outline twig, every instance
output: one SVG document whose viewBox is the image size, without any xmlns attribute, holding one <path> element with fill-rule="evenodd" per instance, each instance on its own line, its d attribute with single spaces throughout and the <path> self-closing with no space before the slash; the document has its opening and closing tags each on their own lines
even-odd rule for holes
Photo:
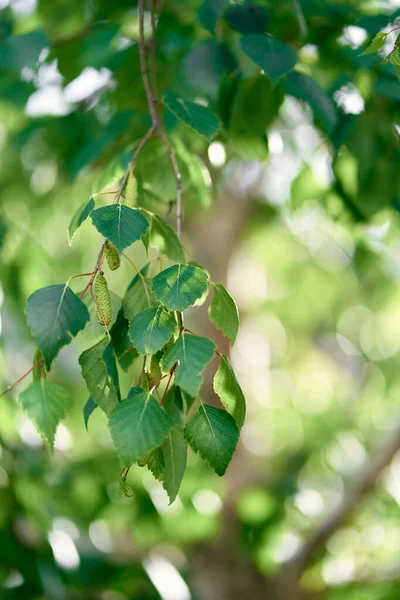
<svg viewBox="0 0 400 600">
<path fill-rule="evenodd" d="M 174 373 L 177 367 L 178 363 L 175 363 L 170 372 L 168 381 L 162 397 L 160 403 L 160 405 L 163 405 L 164 402 L 172 379 Z"/>
<path fill-rule="evenodd" d="M 156 71 L 156 16 L 157 8 L 155 0 L 151 0 L 151 18 L 152 38 L 150 42 L 150 61 L 149 68 L 150 72 L 152 89 L 155 100 L 159 99 L 158 98 L 158 91 Z"/>
<path fill-rule="evenodd" d="M 141 139 L 127 167 L 113 202 L 115 204 L 119 203 L 123 190 L 125 186 L 130 173 L 134 164 L 135 163 L 140 152 L 148 140 L 154 133 L 156 128 L 154 123 L 147 132 Z"/>
<path fill-rule="evenodd" d="M 138 0 L 139 24 L 139 54 L 141 74 L 151 117 L 153 126 L 157 128 L 158 120 L 155 108 L 154 97 L 150 85 L 147 71 L 144 32 L 144 0 Z"/>
<path fill-rule="evenodd" d="M 11 391 L 26 377 L 36 368 L 44 362 L 43 358 L 36 363 L 22 376 L 13 384 L 9 386 L 0 394 L 0 398 L 6 394 Z"/>
<path fill-rule="evenodd" d="M 325 543 L 329 538 L 346 520 L 351 514 L 363 498 L 372 490 L 384 468 L 389 464 L 397 452 L 400 448 L 400 427 L 389 440 L 384 444 L 376 449 L 367 462 L 363 470 L 360 472 L 353 485 L 345 494 L 341 502 L 325 520 L 320 525 L 304 544 L 288 562 L 284 569 L 284 577 L 288 569 L 292 572 L 294 577 L 299 578 L 304 570 L 315 554 Z"/>
<path fill-rule="evenodd" d="M 302 9 L 300 2 L 300 0 L 293 0 L 293 4 L 295 8 L 296 11 L 299 24 L 301 36 L 306 37 L 308 30 L 303 10 Z"/>
</svg>

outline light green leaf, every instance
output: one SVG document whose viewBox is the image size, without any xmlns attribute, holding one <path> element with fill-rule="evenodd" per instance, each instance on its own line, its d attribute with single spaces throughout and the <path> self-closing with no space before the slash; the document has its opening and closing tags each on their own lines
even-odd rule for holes
<svg viewBox="0 0 400 600">
<path fill-rule="evenodd" d="M 158 304 L 152 290 L 152 280 L 143 273 L 147 273 L 147 265 L 146 270 L 144 269 L 134 277 L 127 290 L 123 299 L 123 305 L 125 317 L 130 321 L 134 318 L 135 315 L 155 306 Z"/>
<path fill-rule="evenodd" d="M 183 122 L 201 135 L 210 142 L 219 130 L 220 124 L 216 115 L 209 109 L 203 106 L 184 100 L 172 93 L 168 93 L 163 99 L 163 103 L 174 115 L 177 119 Z"/>
<path fill-rule="evenodd" d="M 58 424 L 65 414 L 68 404 L 68 392 L 59 386 L 43 378 L 38 381 L 30 384 L 19 396 L 19 401 L 22 407 L 34 424 L 44 441 L 49 447 L 53 451 L 55 435 Z"/>
<path fill-rule="evenodd" d="M 184 435 L 193 450 L 209 463 L 218 475 L 223 476 L 230 462 L 239 438 L 239 431 L 232 416 L 225 411 L 205 404 L 202 404 L 197 412 L 187 424 L 184 430 Z"/>
<path fill-rule="evenodd" d="M 45 359 L 46 369 L 50 369 L 51 363 L 62 347 L 70 343 L 77 333 L 82 330 L 89 319 L 89 312 L 83 303 L 65 283 L 42 288 L 34 292 L 28 299 L 26 311 L 28 324 Z"/>
<path fill-rule="evenodd" d="M 108 338 L 106 337 L 92 347 L 82 353 L 79 358 L 79 362 L 82 371 L 82 375 L 86 382 L 88 389 L 94 400 L 108 416 L 118 404 L 118 394 L 112 377 L 108 371 L 104 355 L 108 345 Z"/>
<path fill-rule="evenodd" d="M 177 236 L 169 224 L 157 215 L 153 215 L 152 218 L 150 233 L 150 244 L 154 247 L 162 254 L 166 255 L 171 260 L 180 263 L 184 263 L 185 259 L 184 252 Z"/>
<path fill-rule="evenodd" d="M 240 40 L 240 44 L 242 51 L 254 61 L 259 66 L 260 66 L 272 81 L 276 81 L 285 74 L 289 72 L 297 63 L 297 53 L 287 44 L 278 40 L 272 36 L 259 34 L 244 35 Z"/>
<path fill-rule="evenodd" d="M 109 420 L 109 426 L 115 447 L 124 465 L 128 466 L 137 461 L 147 453 L 151 451 L 162 443 L 174 423 L 169 415 L 164 411 L 155 397 L 141 388 L 136 387 L 131 389 L 127 399 L 118 404 L 112 413 Z"/>
<path fill-rule="evenodd" d="M 179 426 L 175 426 L 170 429 L 167 437 L 163 443 L 162 448 L 165 464 L 165 468 L 162 475 L 162 484 L 168 495 L 170 500 L 170 505 L 174 501 L 178 493 L 183 476 L 186 468 L 187 452 L 187 443 L 183 436 L 183 429 Z"/>
<path fill-rule="evenodd" d="M 202 296 L 207 289 L 209 277 L 207 273 L 201 268 L 189 265 L 181 264 L 177 264 L 164 270 L 153 279 L 152 288 L 157 300 L 170 310 L 184 311 L 198 299 Z"/>
<path fill-rule="evenodd" d="M 141 354 L 150 355 L 155 353 L 164 346 L 175 332 L 177 325 L 175 318 L 172 316 L 161 307 L 154 307 L 137 314 L 132 320 L 130 324 L 130 337 L 135 347 Z"/>
<path fill-rule="evenodd" d="M 95 205 L 93 197 L 92 197 L 80 206 L 75 213 L 69 225 L 68 231 L 69 235 L 69 243 L 71 246 L 74 237 L 77 230 L 87 218 L 94 209 Z"/>
<path fill-rule="evenodd" d="M 161 480 L 165 467 L 164 455 L 161 446 L 153 450 L 150 454 L 147 465 L 149 470 L 151 471 L 153 475 L 156 479 Z"/>
<path fill-rule="evenodd" d="M 221 355 L 220 365 L 214 377 L 213 384 L 214 390 L 219 397 L 223 405 L 235 420 L 238 428 L 241 429 L 245 420 L 246 410 L 246 402 L 241 388 L 238 382 L 231 363 L 228 357 Z"/>
<path fill-rule="evenodd" d="M 222 284 L 215 284 L 213 298 L 208 310 L 209 318 L 216 326 L 220 330 L 227 336 L 233 345 L 237 336 L 239 325 L 239 317 L 237 305 L 234 300 Z"/>
<path fill-rule="evenodd" d="M 192 335 L 184 331 L 172 346 L 166 352 L 161 362 L 162 370 L 165 372 L 169 371 L 176 362 L 178 362 L 176 373 L 175 382 L 191 396 L 196 396 L 201 386 L 203 379 L 201 374 L 205 367 L 213 358 L 215 350 L 215 344 L 208 338 Z"/>
<path fill-rule="evenodd" d="M 398 48 L 393 51 L 390 56 L 390 63 L 395 66 L 400 66 L 400 49 Z"/>
<path fill-rule="evenodd" d="M 110 205 L 94 210 L 91 214 L 92 221 L 97 230 L 114 244 L 120 254 L 129 246 L 140 239 L 147 231 L 149 224 L 146 218 L 137 210 L 119 203 Z"/>
<path fill-rule="evenodd" d="M 376 35 L 364 51 L 357 56 L 362 56 L 372 54 L 379 51 L 381 49 L 382 49 L 386 41 L 388 34 L 381 31 L 376 34 Z"/>
</svg>

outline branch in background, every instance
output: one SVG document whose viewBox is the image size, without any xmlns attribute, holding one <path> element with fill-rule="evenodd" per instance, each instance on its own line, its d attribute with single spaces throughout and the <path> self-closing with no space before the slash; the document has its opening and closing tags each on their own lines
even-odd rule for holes
<svg viewBox="0 0 400 600">
<path fill-rule="evenodd" d="M 365 465 L 364 469 L 360 472 L 353 485 L 345 494 L 341 502 L 333 512 L 321 524 L 294 556 L 283 566 L 282 573 L 282 578 L 286 577 L 287 569 L 291 570 L 294 576 L 298 579 L 304 570 L 311 561 L 316 553 L 326 542 L 330 537 L 347 519 L 352 513 L 362 499 L 372 490 L 383 470 L 391 461 L 395 455 L 400 449 L 400 427 L 389 439 L 386 443 L 376 449 L 375 453 L 372 454 Z"/>
</svg>

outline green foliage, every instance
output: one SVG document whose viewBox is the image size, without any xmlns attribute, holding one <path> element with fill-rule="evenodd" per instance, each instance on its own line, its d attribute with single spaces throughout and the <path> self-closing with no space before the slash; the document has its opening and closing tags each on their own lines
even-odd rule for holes
<svg viewBox="0 0 400 600">
<path fill-rule="evenodd" d="M 276 39 L 271 36 L 255 34 L 250 34 L 242 37 L 240 41 L 241 48 L 245 54 L 255 62 L 259 66 L 263 69 L 270 79 L 274 82 L 290 71 L 296 64 L 298 58 L 296 52 L 288 45 Z"/>
<path fill-rule="evenodd" d="M 197 412 L 190 420 L 187 424 L 184 430 L 185 437 L 193 450 L 209 463 L 218 475 L 223 476 L 231 459 L 239 438 L 239 431 L 236 426 L 234 419 L 226 412 L 220 409 L 204 404 L 202 404 Z"/>
<path fill-rule="evenodd" d="M 216 393 L 219 397 L 223 405 L 226 409 L 234 418 L 237 426 L 240 430 L 243 425 L 246 413 L 246 405 L 244 396 L 242 390 L 234 372 L 232 365 L 228 357 L 221 355 L 219 367 L 214 377 L 213 386 Z"/>
<path fill-rule="evenodd" d="M 65 414 L 68 404 L 68 400 L 69 396 L 68 392 L 58 385 L 41 378 L 40 380 L 30 384 L 19 396 L 19 401 L 23 409 L 35 425 L 41 436 L 51 451 L 53 451 L 55 435 L 58 424 Z"/>
<path fill-rule="evenodd" d="M 129 321 L 137 314 L 149 308 L 156 306 L 157 302 L 152 291 L 152 280 L 141 272 L 136 275 L 130 283 L 123 299 L 124 314 Z M 147 272 L 147 266 L 143 271 Z"/>
<path fill-rule="evenodd" d="M 180 263 L 185 263 L 185 258 L 183 250 L 178 238 L 173 229 L 169 226 L 167 222 L 159 216 L 154 214 L 152 215 L 150 233 L 150 244 L 162 254 L 166 256 L 172 261 Z"/>
<path fill-rule="evenodd" d="M 388 34 L 381 31 L 376 34 L 376 35 L 373 39 L 368 46 L 359 56 L 362 56 L 372 54 L 382 49 L 386 41 Z"/>
<path fill-rule="evenodd" d="M 61 348 L 71 342 L 74 336 L 84 328 L 89 318 L 89 313 L 85 305 L 72 291 L 66 283 L 43 288 L 33 293 L 28 299 L 26 311 L 29 326 L 45 359 L 45 367 L 49 370 L 52 363 Z"/>
<path fill-rule="evenodd" d="M 100 208 L 95 210 L 91 214 L 91 218 L 94 225 L 99 232 L 112 242 L 120 254 L 123 250 L 145 235 L 149 225 L 147 219 L 137 210 L 132 209 L 119 203 Z"/>
<path fill-rule="evenodd" d="M 193 265 L 177 264 L 164 270 L 153 279 L 152 288 L 154 294 L 159 302 L 160 302 L 170 310 L 184 311 L 202 297 L 208 288 L 208 274 L 202 269 Z"/>
<path fill-rule="evenodd" d="M 88 422 L 90 417 L 93 412 L 98 406 L 98 405 L 94 400 L 92 394 L 88 399 L 83 409 L 83 413 L 85 426 L 87 431 L 88 431 Z"/>
<path fill-rule="evenodd" d="M 112 413 L 109 420 L 109 427 L 116 450 L 123 464 L 127 466 L 135 462 L 162 443 L 174 423 L 167 413 L 163 410 L 158 401 L 152 394 L 139 387 L 135 387 L 130 390 L 128 398 L 118 404 Z"/>
<path fill-rule="evenodd" d="M 215 284 L 214 287 L 213 299 L 209 307 L 209 319 L 228 337 L 232 344 L 235 342 L 239 327 L 239 318 L 238 309 L 236 303 L 222 284 Z"/>
<path fill-rule="evenodd" d="M 168 494 L 171 503 L 174 501 L 178 493 L 186 467 L 187 453 L 187 443 L 183 436 L 183 431 L 181 427 L 176 425 L 170 429 L 166 439 L 161 446 L 165 466 L 162 472 L 162 483 L 164 488 Z"/>
<path fill-rule="evenodd" d="M 130 337 L 135 347 L 141 354 L 152 355 L 161 350 L 175 332 L 177 324 L 173 316 L 168 313 L 161 307 L 154 307 L 135 315 L 130 324 Z"/>
<path fill-rule="evenodd" d="M 92 347 L 82 353 L 79 358 L 79 362 L 82 371 L 82 375 L 86 382 L 87 387 L 96 404 L 100 406 L 108 416 L 116 406 L 118 402 L 118 394 L 106 363 L 104 355 L 109 343 L 106 337 Z"/>
<path fill-rule="evenodd" d="M 161 365 L 164 372 L 168 371 L 177 363 L 175 382 L 191 396 L 197 396 L 203 380 L 201 373 L 213 357 L 215 350 L 215 344 L 207 338 L 183 332 L 171 347 L 167 350 L 162 359 Z"/>
<path fill-rule="evenodd" d="M 163 99 L 164 105 L 173 113 L 176 118 L 184 123 L 204 137 L 206 140 L 211 141 L 218 131 L 220 126 L 218 119 L 212 111 L 205 107 L 182 99 L 169 92 Z"/>
</svg>

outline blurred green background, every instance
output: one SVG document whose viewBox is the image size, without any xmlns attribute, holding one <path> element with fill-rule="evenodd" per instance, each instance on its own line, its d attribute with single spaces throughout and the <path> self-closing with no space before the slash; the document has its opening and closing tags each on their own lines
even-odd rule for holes
<svg viewBox="0 0 400 600">
<path fill-rule="evenodd" d="M 70 390 L 70 411 L 57 433 L 54 456 L 50 458 L 35 429 L 19 409 L 16 391 L 0 399 L 0 599 L 199 600 L 234 600 L 248 596 L 255 599 L 392 600 L 400 599 L 400 456 L 382 471 L 378 486 L 358 507 L 352 518 L 338 528 L 304 569 L 298 587 L 279 597 L 274 584 L 285 579 L 287 562 L 345 495 L 370 454 L 395 431 L 399 405 L 400 295 L 400 187 L 399 116 L 400 84 L 393 66 L 376 55 L 359 57 L 360 47 L 380 30 L 394 28 L 400 11 L 396 2 L 294 0 L 248 2 L 164 1 L 157 25 L 157 78 L 160 95 L 169 90 L 209 105 L 217 112 L 224 128 L 211 145 L 167 114 L 165 124 L 182 163 L 184 190 L 184 244 L 191 256 L 208 268 L 214 281 L 226 284 L 241 310 L 241 329 L 231 357 L 248 402 L 248 414 L 238 449 L 225 477 L 220 479 L 192 452 L 178 500 L 170 507 L 164 490 L 146 469 L 130 469 L 131 499 L 118 495 L 119 466 L 103 414 L 95 410 L 86 433 L 82 412 L 88 394 L 76 357 L 92 343 L 90 330 L 61 352 L 50 378 Z M 35 347 L 24 318 L 25 299 L 37 288 L 65 281 L 70 275 L 91 270 L 102 238 L 87 221 L 69 248 L 67 226 L 79 204 L 117 179 L 135 141 L 148 130 L 149 118 L 139 70 L 137 3 L 127 0 L 0 0 L 0 380 L 5 388 L 30 368 Z M 298 73 L 311 76 L 316 87 L 304 89 L 290 76 L 273 85 L 239 49 L 238 35 L 269 32 L 298 50 Z M 155 141 L 141 156 L 137 166 L 141 203 L 165 216 L 175 183 L 165 155 Z M 225 352 L 225 340 L 207 323 L 205 307 L 188 310 L 186 323 L 214 339 Z M 135 272 L 127 262 L 110 279 L 110 288 L 121 296 Z M 145 265 L 145 253 L 133 246 L 128 253 L 137 265 Z M 122 382 L 128 387 L 142 366 L 135 363 Z M 213 365 L 207 375 L 207 402 L 216 403 L 211 387 Z M 393 48 L 396 33 L 387 38 Z M 97 206 L 108 198 L 97 196 Z"/>
</svg>

